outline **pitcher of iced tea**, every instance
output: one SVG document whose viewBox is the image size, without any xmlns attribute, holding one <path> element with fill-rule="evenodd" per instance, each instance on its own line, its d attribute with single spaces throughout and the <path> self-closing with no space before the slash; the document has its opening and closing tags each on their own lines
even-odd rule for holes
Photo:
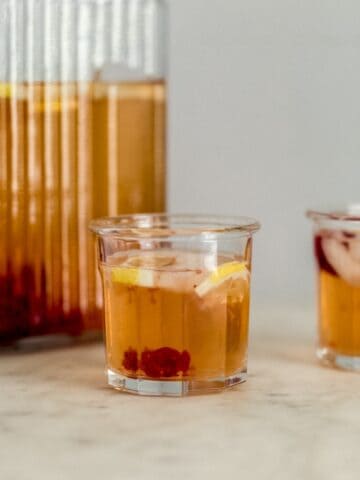
<svg viewBox="0 0 360 480">
<path fill-rule="evenodd" d="M 165 211 L 165 140 L 166 106 L 165 62 L 166 52 L 166 8 L 161 0 L 0 0 L 0 346 L 38 337 L 47 341 L 60 335 L 72 338 L 98 331 L 101 325 L 101 303 L 100 284 L 96 271 L 93 240 L 87 230 L 90 218 L 121 213 Z"/>
</svg>

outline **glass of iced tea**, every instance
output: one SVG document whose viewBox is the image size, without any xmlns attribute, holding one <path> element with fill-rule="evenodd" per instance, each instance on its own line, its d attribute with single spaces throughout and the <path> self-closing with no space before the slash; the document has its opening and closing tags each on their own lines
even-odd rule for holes
<svg viewBox="0 0 360 480">
<path fill-rule="evenodd" d="M 328 365 L 345 369 L 360 371 L 360 204 L 341 209 L 313 210 L 307 212 L 308 217 L 314 221 L 314 249 L 318 269 L 319 343 L 317 354 L 321 361 Z"/>
<path fill-rule="evenodd" d="M 205 217 L 192 215 L 145 214 L 101 219 L 92 222 L 90 228 L 97 236 L 99 264 L 102 277 L 105 309 L 105 330 L 108 384 L 120 390 L 145 395 L 165 395 L 176 396 L 221 390 L 246 380 L 249 318 L 252 236 L 259 228 L 258 222 L 250 218 Z"/>
</svg>

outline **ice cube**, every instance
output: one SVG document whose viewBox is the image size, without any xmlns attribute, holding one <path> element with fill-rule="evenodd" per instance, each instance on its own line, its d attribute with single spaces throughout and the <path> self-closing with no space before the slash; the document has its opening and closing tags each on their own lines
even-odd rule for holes
<svg viewBox="0 0 360 480">
<path fill-rule="evenodd" d="M 153 284 L 153 288 L 161 288 L 181 292 L 186 292 L 195 291 L 196 287 L 204 281 L 212 272 L 216 271 L 219 265 L 233 260 L 233 258 L 222 256 L 218 256 L 217 252 L 206 252 L 186 250 L 178 250 L 166 248 L 168 249 L 144 250 L 138 250 L 138 249 L 127 251 L 126 254 L 119 252 L 111 256 L 108 263 L 111 265 L 120 265 L 124 270 L 128 269 L 133 270 L 140 275 L 143 271 L 152 273 Z M 125 273 L 121 275 L 125 278 Z"/>
<path fill-rule="evenodd" d="M 159 288 L 163 288 L 183 292 L 190 292 L 200 283 L 203 278 L 206 271 L 204 265 L 204 255 L 196 252 L 178 251 L 171 251 L 175 256 L 175 261 L 170 265 L 162 269 L 158 272 L 157 281 Z"/>
<path fill-rule="evenodd" d="M 185 293 L 194 290 L 196 286 L 200 283 L 203 278 L 204 274 L 203 270 L 188 270 L 186 271 L 165 271 L 157 272 L 156 280 L 155 283 L 156 287 Z"/>
</svg>

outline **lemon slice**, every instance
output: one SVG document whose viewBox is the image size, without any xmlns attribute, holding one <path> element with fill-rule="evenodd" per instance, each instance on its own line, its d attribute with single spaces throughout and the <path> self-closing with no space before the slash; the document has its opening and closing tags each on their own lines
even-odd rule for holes
<svg viewBox="0 0 360 480">
<path fill-rule="evenodd" d="M 0 83 L 0 98 L 11 98 L 21 100 L 26 99 L 28 90 L 27 87 L 21 84 L 5 83 Z"/>
<path fill-rule="evenodd" d="M 121 266 L 115 267 L 112 269 L 111 278 L 113 282 L 136 286 L 140 286 L 150 288 L 155 286 L 155 278 L 157 273 L 156 270 L 175 264 L 175 256 L 171 256 L 167 254 L 162 254 L 146 253 L 148 254 L 130 256 Z"/>
<path fill-rule="evenodd" d="M 0 97 L 5 98 L 9 98 L 11 95 L 11 90 L 12 92 L 11 86 L 10 84 L 2 83 L 0 85 Z"/>
<path fill-rule="evenodd" d="M 111 280 L 115 283 L 119 283 L 134 286 L 140 286 L 150 288 L 155 286 L 154 272 L 151 270 L 136 268 L 121 267 L 117 267 L 112 269 L 111 274 Z"/>
<path fill-rule="evenodd" d="M 241 278 L 248 280 L 249 273 L 245 262 L 234 262 L 228 262 L 221 265 L 213 272 L 202 282 L 195 288 L 195 292 L 196 292 L 198 296 L 203 297 L 212 290 L 218 287 L 230 279 L 234 279 Z"/>
</svg>

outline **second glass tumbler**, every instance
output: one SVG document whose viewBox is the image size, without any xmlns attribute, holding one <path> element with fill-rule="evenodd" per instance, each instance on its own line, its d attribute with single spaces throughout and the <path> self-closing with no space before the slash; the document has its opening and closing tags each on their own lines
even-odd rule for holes
<svg viewBox="0 0 360 480">
<path fill-rule="evenodd" d="M 118 389 L 140 394 L 163 395 L 183 395 L 223 389 L 241 382 L 246 379 L 249 314 L 252 236 L 260 226 L 254 219 L 240 218 L 164 215 L 136 215 L 96 220 L 91 223 L 91 229 L 97 234 L 100 268 L 103 280 L 108 383 Z"/>
</svg>

